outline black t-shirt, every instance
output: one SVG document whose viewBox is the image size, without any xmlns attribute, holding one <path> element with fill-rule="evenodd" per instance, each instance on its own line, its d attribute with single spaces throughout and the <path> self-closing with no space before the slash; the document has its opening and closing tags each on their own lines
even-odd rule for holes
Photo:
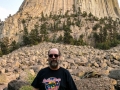
<svg viewBox="0 0 120 90">
<path fill-rule="evenodd" d="M 39 72 L 35 78 L 31 85 L 35 88 L 39 89 L 40 90 L 77 90 L 76 86 L 68 70 L 65 69 L 61 67 L 57 70 L 52 70 L 48 67 L 47 67 L 43 69 L 39 71 Z"/>
</svg>

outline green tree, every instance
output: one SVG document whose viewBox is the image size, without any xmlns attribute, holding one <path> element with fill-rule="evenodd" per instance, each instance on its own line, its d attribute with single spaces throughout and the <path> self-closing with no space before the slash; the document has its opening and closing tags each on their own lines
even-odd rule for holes
<svg viewBox="0 0 120 90">
<path fill-rule="evenodd" d="M 46 36 L 47 32 L 47 23 L 46 22 L 42 24 L 41 27 L 40 32 L 41 34 L 45 34 Z"/>
<path fill-rule="evenodd" d="M 43 12 L 41 14 L 41 21 L 45 21 L 46 19 Z"/>
<path fill-rule="evenodd" d="M 74 3 L 72 7 L 73 7 L 73 11 L 74 13 L 76 11 L 75 7 Z"/>
<path fill-rule="evenodd" d="M 95 40 L 96 45 L 99 41 L 100 42 L 98 33 L 94 32 L 93 35 L 94 38 Z"/>
<path fill-rule="evenodd" d="M 42 24 L 41 27 L 40 32 L 41 36 L 41 40 L 44 41 L 49 41 L 48 35 L 46 34 L 48 34 L 47 29 L 47 23 L 46 22 Z"/>
<path fill-rule="evenodd" d="M 22 25 L 23 24 L 26 22 L 24 18 L 22 21 Z"/>
<path fill-rule="evenodd" d="M 90 12 L 88 16 L 89 17 L 93 17 L 93 14 Z"/>
<path fill-rule="evenodd" d="M 38 29 L 35 29 L 31 30 L 31 31 L 29 35 L 30 43 L 34 45 L 38 44 L 41 40 L 38 32 Z"/>
<path fill-rule="evenodd" d="M 10 44 L 10 52 L 11 52 L 19 48 L 20 47 L 18 43 L 17 44 L 15 40 L 11 42 L 13 43 Z"/>
<path fill-rule="evenodd" d="M 81 10 L 79 6 L 78 9 L 78 15 L 81 14 Z"/>
<path fill-rule="evenodd" d="M 10 52 L 8 46 L 9 45 L 4 42 L 1 42 L 1 46 L 0 44 L 1 48 L 2 54 L 5 55 L 9 53 Z"/>
<path fill-rule="evenodd" d="M 78 41 L 77 40 L 77 45 L 85 45 L 85 42 L 83 40 L 83 35 L 80 35 Z"/>
<path fill-rule="evenodd" d="M 57 42 L 63 42 L 63 36 L 61 35 L 57 38 Z"/>
<path fill-rule="evenodd" d="M 0 56 L 1 58 L 3 54 L 1 50 L 0 51 Z"/>
<path fill-rule="evenodd" d="M 30 44 L 29 33 L 28 35 L 28 30 L 25 26 L 23 34 L 23 41 L 24 45 L 29 45 Z"/>
<path fill-rule="evenodd" d="M 82 14 L 83 17 L 86 17 L 87 16 L 87 12 L 84 11 Z"/>
<path fill-rule="evenodd" d="M 92 29 L 95 30 L 96 30 L 100 27 L 100 23 L 99 25 L 98 23 L 94 25 Z"/>
<path fill-rule="evenodd" d="M 57 35 L 55 33 L 52 38 L 52 42 L 55 43 L 56 43 L 56 41 Z"/>
<path fill-rule="evenodd" d="M 65 44 L 74 44 L 73 39 L 73 38 L 70 34 L 70 32 L 66 31 L 64 32 L 64 36 L 63 40 Z"/>
</svg>

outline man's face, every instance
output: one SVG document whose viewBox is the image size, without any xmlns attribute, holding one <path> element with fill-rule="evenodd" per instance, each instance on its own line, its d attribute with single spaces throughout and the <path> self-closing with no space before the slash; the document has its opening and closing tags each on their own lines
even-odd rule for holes
<svg viewBox="0 0 120 90">
<path fill-rule="evenodd" d="M 58 49 L 54 48 L 50 50 L 49 53 L 48 57 L 50 57 L 48 59 L 50 67 L 54 69 L 56 69 L 58 66 L 59 62 L 59 58 L 60 58 Z"/>
</svg>

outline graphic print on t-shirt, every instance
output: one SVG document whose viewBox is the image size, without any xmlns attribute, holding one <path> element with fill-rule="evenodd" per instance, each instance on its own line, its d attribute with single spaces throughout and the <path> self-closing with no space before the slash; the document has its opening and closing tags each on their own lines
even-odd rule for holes
<svg viewBox="0 0 120 90">
<path fill-rule="evenodd" d="M 61 79 L 59 77 L 58 79 L 54 77 L 51 77 L 47 79 L 43 79 L 43 82 L 45 85 L 46 90 L 58 90 L 59 88 Z"/>
</svg>

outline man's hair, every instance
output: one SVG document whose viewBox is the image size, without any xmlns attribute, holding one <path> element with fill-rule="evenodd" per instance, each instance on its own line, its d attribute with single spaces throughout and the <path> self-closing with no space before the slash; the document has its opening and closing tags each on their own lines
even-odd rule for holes
<svg viewBox="0 0 120 90">
<path fill-rule="evenodd" d="M 56 48 L 58 51 L 59 56 L 61 56 L 61 51 L 57 48 Z M 52 48 L 48 51 L 48 56 L 49 54 L 50 50 L 54 48 Z"/>
</svg>

